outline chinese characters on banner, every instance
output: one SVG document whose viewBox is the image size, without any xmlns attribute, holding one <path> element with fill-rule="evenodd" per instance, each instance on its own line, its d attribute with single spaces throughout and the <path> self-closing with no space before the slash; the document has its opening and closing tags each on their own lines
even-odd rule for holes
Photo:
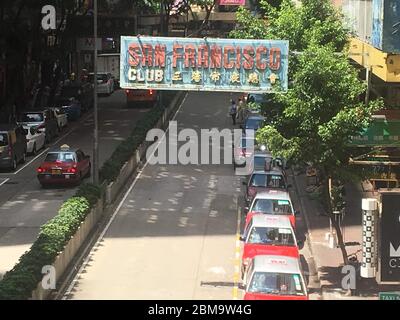
<svg viewBox="0 0 400 320">
<path fill-rule="evenodd" d="M 245 5 L 245 0 L 220 0 L 219 3 L 219 5 Z"/>
<path fill-rule="evenodd" d="M 218 39 L 147 37 L 129 37 L 121 36 L 120 82 L 123 89 L 150 89 L 211 91 L 250 92 L 267 92 L 286 91 L 288 82 L 287 78 L 288 66 L 288 41 L 280 40 Z"/>
</svg>

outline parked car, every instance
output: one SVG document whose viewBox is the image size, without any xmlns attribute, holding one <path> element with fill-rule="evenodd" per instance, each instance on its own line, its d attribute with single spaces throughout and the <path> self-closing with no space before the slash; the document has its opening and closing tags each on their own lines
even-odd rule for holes
<svg viewBox="0 0 400 320">
<path fill-rule="evenodd" d="M 250 176 L 247 182 L 243 180 L 243 183 L 246 187 L 245 196 L 245 200 L 248 205 L 252 201 L 254 197 L 258 192 L 265 191 L 271 189 L 281 190 L 285 191 L 292 186 L 287 184 L 285 175 L 283 171 L 277 168 L 269 171 L 260 170 L 262 171 L 254 171 Z"/>
<path fill-rule="evenodd" d="M 260 115 L 250 115 L 245 121 L 243 125 L 241 125 L 241 128 L 244 130 L 252 130 L 257 131 L 263 124 L 266 119 L 266 118 Z"/>
<path fill-rule="evenodd" d="M 285 191 L 275 190 L 267 190 L 269 191 L 260 192 L 254 197 L 252 202 L 249 207 L 245 207 L 245 211 L 246 215 L 245 225 L 247 225 L 253 215 L 260 213 L 270 215 L 279 215 L 288 216 L 290 220 L 293 227 L 295 227 L 295 215 L 299 215 L 299 212 L 294 210 L 291 199 L 289 193 Z"/>
<path fill-rule="evenodd" d="M 84 112 L 88 111 L 89 109 L 93 107 L 94 99 L 94 92 L 92 83 L 86 83 L 74 82 L 65 85 L 62 87 L 60 96 L 58 98 L 59 100 L 63 100 L 71 98 L 74 98 L 80 102 L 81 107 L 81 111 Z"/>
<path fill-rule="evenodd" d="M 19 162 L 25 162 L 26 160 L 27 142 L 24 129 L 21 125 L 0 124 L 0 167 L 15 170 Z"/>
<path fill-rule="evenodd" d="M 51 108 L 51 109 L 54 113 L 55 117 L 56 117 L 59 129 L 60 130 L 66 126 L 67 126 L 68 121 L 68 117 L 64 110 L 62 108 L 56 107 Z"/>
<path fill-rule="evenodd" d="M 45 134 L 44 132 L 37 129 L 37 127 L 33 126 L 30 127 L 26 126 L 24 128 L 26 136 L 27 143 L 27 147 L 26 149 L 27 153 L 34 155 L 35 155 L 37 151 L 42 149 L 45 145 Z"/>
<path fill-rule="evenodd" d="M 67 117 L 68 122 L 69 121 L 75 121 L 79 119 L 81 115 L 82 110 L 80 101 L 73 97 L 69 97 L 71 98 L 60 98 L 56 103 L 56 107 L 64 112 Z"/>
<path fill-rule="evenodd" d="M 114 91 L 114 81 L 112 76 L 111 73 L 103 72 L 97 72 L 97 92 L 98 94 L 102 94 L 111 95 Z M 94 84 L 94 73 L 89 73 L 89 81 Z"/>
<path fill-rule="evenodd" d="M 268 171 L 272 169 L 273 163 L 273 159 L 272 154 L 267 151 L 255 150 L 254 155 L 251 159 L 250 165 L 249 168 L 248 175 L 250 175 L 255 171 Z"/>
<path fill-rule="evenodd" d="M 71 148 L 67 145 L 62 145 L 61 147 L 52 149 L 48 152 L 44 161 L 37 169 L 37 176 L 39 181 L 42 186 L 46 186 L 52 184 L 78 184 L 86 177 L 90 176 L 91 168 L 90 156 L 84 154 L 82 150 L 75 148 Z"/>
<path fill-rule="evenodd" d="M 128 89 L 125 91 L 126 95 L 127 107 L 132 107 L 140 105 L 148 105 L 153 106 L 158 100 L 159 95 L 158 95 L 157 91 L 151 89 L 147 90 L 139 89 Z"/>
<path fill-rule="evenodd" d="M 18 119 L 18 123 L 26 127 L 32 127 L 32 126 L 36 127 L 40 131 L 44 131 L 46 139 L 46 143 L 49 143 L 52 139 L 58 135 L 59 131 L 57 120 L 53 112 L 49 109 L 39 110 L 26 111 L 19 114 Z"/>
<path fill-rule="evenodd" d="M 244 300 L 308 300 L 308 296 L 306 284 L 303 276 L 299 259 L 293 257 L 289 257 L 278 255 L 258 255 L 253 258 L 249 265 L 243 281 L 245 293 Z"/>
<path fill-rule="evenodd" d="M 242 278 L 251 259 L 257 255 L 277 255 L 290 256 L 295 258 L 299 258 L 299 252 L 297 240 L 289 218 L 286 216 L 273 216 L 261 214 L 254 215 L 246 226 L 240 240 L 244 242 L 242 257 Z"/>
</svg>

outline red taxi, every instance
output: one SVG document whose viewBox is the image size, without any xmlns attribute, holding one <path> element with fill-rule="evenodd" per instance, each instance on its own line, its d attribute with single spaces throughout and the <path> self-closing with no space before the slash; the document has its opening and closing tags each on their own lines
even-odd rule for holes
<svg viewBox="0 0 400 320">
<path fill-rule="evenodd" d="M 157 101 L 158 97 L 157 91 L 156 91 L 152 89 L 147 90 L 139 89 L 128 89 L 124 92 L 126 92 L 127 104 L 128 107 L 133 107 L 137 104 L 153 104 Z"/>
<path fill-rule="evenodd" d="M 71 148 L 67 145 L 64 145 L 59 148 L 52 149 L 48 152 L 44 161 L 37 169 L 37 176 L 39 181 L 42 186 L 53 184 L 79 184 L 85 177 L 90 176 L 91 169 L 90 156 L 86 155 L 79 149 L 75 148 Z"/>
<path fill-rule="evenodd" d="M 299 260 L 298 258 L 276 255 L 258 255 L 253 258 L 249 265 L 243 281 L 245 293 L 244 300 L 308 300 L 308 296 L 306 284 L 303 277 Z"/>
<path fill-rule="evenodd" d="M 285 191 L 275 190 L 268 190 L 256 194 L 250 206 L 245 208 L 245 212 L 247 212 L 245 226 L 247 225 L 254 214 L 260 213 L 270 215 L 281 215 L 289 217 L 290 220 L 293 227 L 295 227 L 296 223 L 295 215 L 299 214 L 299 212 L 294 210 L 289 193 Z"/>
<path fill-rule="evenodd" d="M 260 214 L 255 214 L 246 227 L 243 236 L 239 239 L 244 242 L 242 258 L 242 278 L 243 276 L 248 264 L 254 256 L 261 255 L 279 255 L 299 258 L 299 251 L 296 238 L 290 220 L 287 216 L 275 216 Z"/>
</svg>

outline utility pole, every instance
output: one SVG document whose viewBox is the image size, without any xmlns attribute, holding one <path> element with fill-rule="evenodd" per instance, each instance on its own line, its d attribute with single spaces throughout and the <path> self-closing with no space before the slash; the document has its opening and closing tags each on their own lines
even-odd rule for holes
<svg viewBox="0 0 400 320">
<path fill-rule="evenodd" d="M 94 0 L 94 137 L 93 142 L 94 140 L 93 149 L 93 180 L 94 184 L 99 184 L 99 169 L 98 136 L 98 116 L 97 81 L 97 17 L 98 11 L 97 4 L 97 0 Z"/>
<path fill-rule="evenodd" d="M 371 83 L 371 72 L 372 66 L 367 65 L 366 70 L 366 77 L 367 87 L 365 97 L 365 105 L 368 106 L 369 102 L 370 91 Z"/>
</svg>

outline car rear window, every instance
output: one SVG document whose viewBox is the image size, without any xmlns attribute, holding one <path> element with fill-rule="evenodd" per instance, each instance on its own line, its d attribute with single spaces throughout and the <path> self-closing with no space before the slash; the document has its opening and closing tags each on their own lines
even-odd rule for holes
<svg viewBox="0 0 400 320">
<path fill-rule="evenodd" d="M 50 152 L 52 153 L 48 153 L 45 159 L 45 162 L 53 162 L 57 161 L 64 162 L 75 162 L 75 157 L 74 153 L 70 152 Z"/>
<path fill-rule="evenodd" d="M 252 208 L 251 207 L 251 211 L 255 211 L 260 212 L 267 214 L 277 214 L 279 215 L 284 214 L 288 214 L 286 215 L 292 214 L 292 209 L 289 200 L 267 199 L 256 199 Z"/>
<path fill-rule="evenodd" d="M 7 146 L 8 144 L 8 137 L 7 133 L 0 133 L 0 146 Z"/>
<path fill-rule="evenodd" d="M 249 238 L 247 243 L 256 244 L 261 244 L 283 246 L 294 246 L 295 244 L 293 235 L 292 230 L 288 228 L 266 227 L 252 227 Z"/>
<path fill-rule="evenodd" d="M 282 273 L 262 272 L 255 272 L 251 282 L 248 290 L 249 292 L 258 293 L 272 294 L 283 295 L 292 295 L 297 296 L 306 294 L 299 274 Z"/>
<path fill-rule="evenodd" d="M 255 187 L 275 188 L 284 189 L 286 188 L 286 186 L 282 175 L 276 174 L 267 174 L 261 173 L 259 174 L 253 174 L 251 178 L 250 185 L 250 186 Z"/>
<path fill-rule="evenodd" d="M 261 119 L 249 119 L 246 121 L 245 128 L 248 129 L 255 129 L 255 130 L 259 129 L 261 125 L 263 120 Z"/>
<path fill-rule="evenodd" d="M 20 115 L 19 120 L 21 122 L 40 122 L 44 121 L 44 118 L 43 113 L 24 113 Z"/>
</svg>

